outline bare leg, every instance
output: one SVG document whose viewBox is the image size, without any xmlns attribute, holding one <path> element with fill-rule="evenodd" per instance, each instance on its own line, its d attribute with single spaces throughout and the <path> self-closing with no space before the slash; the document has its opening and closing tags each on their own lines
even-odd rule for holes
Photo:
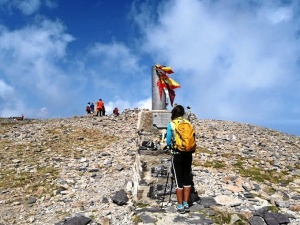
<svg viewBox="0 0 300 225">
<path fill-rule="evenodd" d="M 190 197 L 191 187 L 183 187 L 183 201 L 188 202 L 189 198 Z"/>
<path fill-rule="evenodd" d="M 183 202 L 183 189 L 177 188 L 176 189 L 176 193 L 178 204 L 182 204 Z"/>
</svg>

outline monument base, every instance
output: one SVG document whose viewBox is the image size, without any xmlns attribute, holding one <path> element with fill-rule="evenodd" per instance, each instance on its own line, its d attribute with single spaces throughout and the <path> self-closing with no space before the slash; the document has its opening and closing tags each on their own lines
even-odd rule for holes
<svg viewBox="0 0 300 225">
<path fill-rule="evenodd" d="M 168 124 L 171 120 L 171 112 L 167 110 L 154 110 L 150 111 L 146 110 L 148 111 L 143 111 L 139 112 L 138 117 L 138 127 L 137 127 L 140 131 L 141 129 L 146 130 L 150 130 L 148 131 L 155 129 L 166 129 Z"/>
<path fill-rule="evenodd" d="M 168 124 L 171 120 L 171 112 L 167 110 L 153 110 L 152 113 L 153 123 L 153 127 L 160 129 L 166 129 Z"/>
</svg>

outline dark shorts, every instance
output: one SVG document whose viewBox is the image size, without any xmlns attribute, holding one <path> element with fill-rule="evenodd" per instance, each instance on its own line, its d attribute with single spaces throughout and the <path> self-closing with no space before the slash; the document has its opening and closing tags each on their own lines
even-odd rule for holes
<svg viewBox="0 0 300 225">
<path fill-rule="evenodd" d="M 183 153 L 179 154 L 174 154 L 173 159 L 173 167 L 174 165 L 173 171 L 175 180 L 177 180 L 177 188 L 183 188 L 183 186 L 190 186 L 192 183 L 191 164 L 192 166 L 192 153 Z"/>
</svg>

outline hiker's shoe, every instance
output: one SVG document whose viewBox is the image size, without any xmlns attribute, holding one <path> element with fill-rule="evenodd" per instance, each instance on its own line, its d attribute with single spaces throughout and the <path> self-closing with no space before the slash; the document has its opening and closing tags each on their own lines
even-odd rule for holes
<svg viewBox="0 0 300 225">
<path fill-rule="evenodd" d="M 185 211 L 186 212 L 190 212 L 190 209 L 188 204 L 184 204 L 183 207 Z"/>
<path fill-rule="evenodd" d="M 185 210 L 183 206 L 181 205 L 177 205 L 176 208 L 178 213 L 183 214 L 185 213 Z"/>
</svg>

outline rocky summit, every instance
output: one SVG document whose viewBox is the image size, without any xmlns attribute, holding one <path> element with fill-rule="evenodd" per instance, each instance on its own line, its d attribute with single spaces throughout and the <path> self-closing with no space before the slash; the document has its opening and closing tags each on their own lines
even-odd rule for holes
<svg viewBox="0 0 300 225">
<path fill-rule="evenodd" d="M 197 147 L 193 160 L 193 191 L 190 202 L 190 212 L 179 214 L 175 211 L 176 199 L 174 192 L 174 180 L 169 170 L 171 154 L 164 147 L 164 130 L 142 129 L 137 124 L 141 123 L 139 114 L 148 110 L 134 109 L 127 109 L 118 116 L 92 117 L 87 116 L 46 120 L 28 119 L 20 121 L 0 118 L 0 225 L 87 225 L 166 224 L 229 224 L 274 225 L 281 224 L 300 225 L 300 137 L 290 135 L 261 127 L 236 122 L 215 120 L 201 120 L 192 115 L 192 123 L 196 129 Z"/>
</svg>

